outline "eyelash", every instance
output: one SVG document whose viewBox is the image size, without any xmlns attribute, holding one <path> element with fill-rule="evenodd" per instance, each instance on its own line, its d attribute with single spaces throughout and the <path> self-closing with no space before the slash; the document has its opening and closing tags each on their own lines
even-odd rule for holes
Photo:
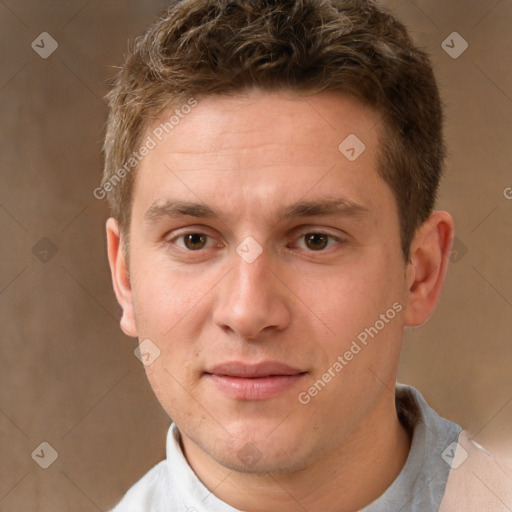
<svg viewBox="0 0 512 512">
<path fill-rule="evenodd" d="M 204 251 L 210 247 L 201 248 L 203 249 L 191 250 L 184 246 L 184 238 L 190 235 L 202 235 L 207 237 L 209 241 L 214 240 L 213 237 L 205 233 L 198 231 L 188 231 L 173 238 L 168 241 L 175 245 L 184 251 L 191 253 L 199 253 Z M 322 235 L 328 237 L 328 244 L 329 246 L 329 241 L 333 241 L 337 244 L 334 245 L 339 245 L 345 242 L 345 240 L 341 238 L 325 232 L 319 231 L 306 231 L 301 233 L 296 240 L 300 240 L 309 235 Z M 332 248 L 332 244 L 331 246 L 324 249 L 317 250 L 307 249 L 302 248 L 300 249 L 312 253 L 319 253 L 328 251 L 328 249 Z M 177 245 L 176 240 L 183 240 L 183 246 Z M 217 247 L 221 247 L 218 244 Z"/>
</svg>

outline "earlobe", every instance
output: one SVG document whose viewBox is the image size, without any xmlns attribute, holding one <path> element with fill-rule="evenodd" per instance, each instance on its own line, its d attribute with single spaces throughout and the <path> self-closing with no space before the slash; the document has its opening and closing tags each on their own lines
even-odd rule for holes
<svg viewBox="0 0 512 512">
<path fill-rule="evenodd" d="M 434 311 L 439 299 L 445 278 L 453 241 L 453 219 L 447 212 L 437 211 L 428 218 L 417 231 L 411 246 L 411 253 L 409 265 L 407 270 L 408 282 L 408 293 L 405 320 L 406 325 L 411 327 L 418 326 L 427 321 Z"/>
<path fill-rule="evenodd" d="M 114 291 L 119 304 L 121 308 L 121 316 L 120 325 L 123 332 L 129 336 L 133 337 L 137 336 L 133 305 L 133 296 L 131 286 L 130 276 L 123 249 L 123 242 L 118 223 L 114 218 L 109 218 L 106 224 L 107 244 L 109 264 L 110 266 Z"/>
</svg>

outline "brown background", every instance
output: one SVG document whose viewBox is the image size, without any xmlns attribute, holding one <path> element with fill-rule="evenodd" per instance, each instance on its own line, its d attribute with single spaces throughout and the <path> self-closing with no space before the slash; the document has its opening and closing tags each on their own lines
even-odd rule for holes
<svg viewBox="0 0 512 512">
<path fill-rule="evenodd" d="M 104 98 L 115 65 L 120 65 L 128 41 L 143 30 L 165 5 L 164 0 L 0 0 L 0 231 L 0 320 L 1 324 L 0 393 L 0 511 L 5 512 L 107 511 L 138 478 L 164 456 L 165 434 L 169 422 L 149 388 L 141 365 L 133 354 L 135 342 L 123 335 L 118 326 L 118 309 L 112 293 L 104 243 L 105 202 L 92 197 L 101 175 L 101 144 L 106 114 Z M 431 53 L 446 106 L 448 140 L 450 156 L 439 204 L 455 216 L 458 241 L 442 301 L 434 318 L 422 328 L 407 333 L 399 380 L 417 386 L 437 412 L 466 427 L 479 442 L 512 459 L 512 365 L 511 322 L 512 200 L 505 198 L 504 190 L 512 185 L 511 165 L 512 77 L 510 53 L 512 46 L 512 2 L 508 0 L 388 0 L 389 4 L 409 26 L 416 41 Z M 56 462 L 45 471 L 30 456 L 43 440 L 51 444 L 59 453 Z M 48 59 L 42 59 L 30 46 L 41 32 L 49 32 L 60 46 Z M 457 59 L 451 58 L 440 45 L 455 30 L 469 42 L 469 49 Z"/>
</svg>

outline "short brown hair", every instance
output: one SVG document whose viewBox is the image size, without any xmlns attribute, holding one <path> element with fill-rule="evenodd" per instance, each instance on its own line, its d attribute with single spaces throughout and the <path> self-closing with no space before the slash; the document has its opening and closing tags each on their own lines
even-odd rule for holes
<svg viewBox="0 0 512 512">
<path fill-rule="evenodd" d="M 134 176 L 129 170 L 112 187 L 112 178 L 134 154 L 150 124 L 167 107 L 186 103 L 188 99 L 206 95 L 239 93 L 254 87 L 268 91 L 287 89 L 308 94 L 337 91 L 372 107 L 381 114 L 384 125 L 380 138 L 379 173 L 392 189 L 397 201 L 400 218 L 402 250 L 407 261 L 411 242 L 417 228 L 428 218 L 434 207 L 445 154 L 442 132 L 442 110 L 437 86 L 428 57 L 412 43 L 405 27 L 381 6 L 370 0 L 174 0 L 165 14 L 136 43 L 108 96 L 110 111 L 104 148 L 105 156 L 104 184 L 110 181 L 108 196 L 114 217 L 119 221 L 121 232 L 129 234 Z"/>
</svg>

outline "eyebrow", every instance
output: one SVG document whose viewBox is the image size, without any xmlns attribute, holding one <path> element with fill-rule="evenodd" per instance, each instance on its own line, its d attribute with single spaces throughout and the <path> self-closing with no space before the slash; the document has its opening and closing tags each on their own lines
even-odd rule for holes
<svg viewBox="0 0 512 512">
<path fill-rule="evenodd" d="M 314 201 L 300 201 L 284 208 L 279 216 L 286 219 L 301 217 L 309 217 L 333 215 L 337 215 L 349 217 L 359 217 L 370 212 L 367 208 L 344 198 L 334 198 Z M 159 221 L 160 219 L 169 217 L 174 218 L 185 216 L 200 218 L 220 218 L 220 213 L 205 204 L 169 199 L 164 202 L 156 202 L 151 205 L 144 215 L 145 222 L 150 223 Z"/>
<path fill-rule="evenodd" d="M 339 215 L 352 217 L 359 216 L 369 213 L 369 210 L 363 206 L 343 198 L 336 198 L 334 199 L 327 199 L 316 201 L 300 201 L 285 208 L 282 214 L 283 218 L 305 217 L 309 217 L 327 215 Z"/>
</svg>

